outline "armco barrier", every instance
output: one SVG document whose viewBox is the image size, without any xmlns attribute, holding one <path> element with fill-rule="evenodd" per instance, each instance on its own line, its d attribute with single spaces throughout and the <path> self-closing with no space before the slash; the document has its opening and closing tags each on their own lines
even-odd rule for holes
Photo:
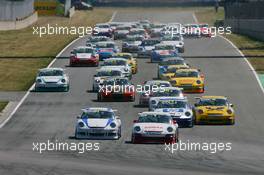
<svg viewBox="0 0 264 175">
<path fill-rule="evenodd" d="M 264 19 L 226 19 L 224 23 L 225 23 L 225 26 L 229 26 L 232 27 L 232 31 L 233 33 L 237 33 L 249 36 L 260 40 L 264 41 Z"/>
<path fill-rule="evenodd" d="M 12 21 L 0 21 L 0 31 L 12 30 L 16 30 L 25 28 L 31 25 L 37 21 L 38 20 L 38 16 L 36 11 L 35 13 L 34 13 L 28 17 L 22 20 Z"/>
</svg>

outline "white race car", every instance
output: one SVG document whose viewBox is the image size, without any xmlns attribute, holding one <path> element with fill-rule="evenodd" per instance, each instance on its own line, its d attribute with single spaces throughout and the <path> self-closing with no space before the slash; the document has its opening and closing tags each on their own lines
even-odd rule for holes
<svg viewBox="0 0 264 175">
<path fill-rule="evenodd" d="M 40 69 L 37 75 L 35 82 L 35 91 L 51 91 L 56 90 L 68 91 L 69 89 L 69 78 L 67 74 L 65 73 L 64 69 L 60 68 L 43 68 L 45 69 Z"/>
<path fill-rule="evenodd" d="M 194 119 L 193 115 L 192 108 L 188 103 L 188 102 L 187 98 L 183 97 L 159 97 L 161 98 L 152 99 L 154 100 L 150 101 L 151 104 L 150 109 L 151 111 L 160 112 L 165 112 L 171 115 L 172 119 L 177 121 L 179 127 L 193 127 L 194 123 Z"/>
<path fill-rule="evenodd" d="M 115 111 L 109 108 L 87 108 L 82 110 L 82 114 L 79 116 L 77 118 L 75 133 L 75 138 L 78 139 L 119 139 L 121 136 L 121 122 L 120 117 L 116 116 Z"/>
<path fill-rule="evenodd" d="M 120 68 L 109 67 L 107 66 L 105 67 L 101 67 L 101 68 L 96 70 L 97 72 L 94 76 L 93 85 L 92 90 L 94 91 L 98 91 L 100 89 L 100 85 L 102 85 L 105 79 L 109 78 L 110 77 L 125 77 L 125 76 Z"/>
<path fill-rule="evenodd" d="M 133 78 L 132 77 L 132 70 L 131 66 L 128 61 L 127 59 L 121 58 L 111 58 L 104 60 L 104 61 L 102 65 L 102 67 L 115 68 L 119 68 L 125 76 L 126 77 L 129 79 Z"/>
<path fill-rule="evenodd" d="M 135 120 L 134 123 L 133 127 L 132 132 L 131 142 L 135 144 L 138 143 L 174 143 L 178 141 L 178 125 L 172 118 L 169 114 L 161 112 L 142 112 L 144 113 L 139 113 L 139 115 L 138 120 Z"/>
</svg>

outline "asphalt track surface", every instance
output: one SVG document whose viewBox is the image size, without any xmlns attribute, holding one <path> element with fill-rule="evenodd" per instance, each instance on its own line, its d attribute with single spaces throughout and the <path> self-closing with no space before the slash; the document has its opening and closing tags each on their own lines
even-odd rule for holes
<svg viewBox="0 0 264 175">
<path fill-rule="evenodd" d="M 213 95 L 227 95 L 235 106 L 236 114 L 236 126 L 196 126 L 190 129 L 180 129 L 180 139 L 185 142 L 219 142 L 232 142 L 232 150 L 220 152 L 213 154 L 207 151 L 177 151 L 173 154 L 164 150 L 164 145 L 155 145 L 151 144 L 133 145 L 129 143 L 131 134 L 132 121 L 136 118 L 138 112 L 148 110 L 136 106 L 138 102 L 109 102 L 103 103 L 95 101 L 97 95 L 90 92 L 95 68 L 68 68 L 68 59 L 58 59 L 52 67 L 65 67 L 70 76 L 71 88 L 68 93 L 31 93 L 12 118 L 0 131 L 0 175 L 49 174 L 58 174 L 71 175 L 84 174 L 88 175 L 105 174 L 123 175 L 128 174 L 149 174 L 153 175 L 164 174 L 263 174 L 264 170 L 264 110 L 263 106 L 264 96 L 252 72 L 244 59 L 209 58 L 205 56 L 239 56 L 238 52 L 224 39 L 218 37 L 213 39 L 186 39 L 186 56 L 203 56 L 207 58 L 188 59 L 190 64 L 201 69 L 206 74 L 206 94 Z M 122 138 L 117 141 L 96 141 L 82 140 L 76 141 L 73 137 L 74 133 L 75 117 L 79 114 L 80 109 L 89 106 L 97 106 L 110 107 L 118 110 L 122 120 Z M 75 152 L 45 152 L 41 154 L 32 150 L 32 142 L 40 142 L 55 141 L 56 139 L 62 142 L 100 142 L 100 150 L 79 154 Z M 192 13 L 178 12 L 149 13 L 147 12 L 134 14 L 118 13 L 113 21 L 134 21 L 140 19 L 148 19 L 163 22 L 177 22 L 188 23 L 194 21 Z M 155 77 L 157 73 L 157 65 L 148 63 L 147 59 L 140 59 L 139 64 L 139 72 L 133 79 L 134 84 L 138 84 Z M 84 38 L 75 43 L 64 52 L 62 56 L 68 56 L 72 47 L 84 44 Z M 189 95 L 191 102 L 196 95 Z"/>
</svg>

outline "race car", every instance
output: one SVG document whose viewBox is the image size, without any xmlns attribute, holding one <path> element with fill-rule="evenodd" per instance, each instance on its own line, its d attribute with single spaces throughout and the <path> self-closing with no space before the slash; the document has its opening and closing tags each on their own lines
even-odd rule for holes
<svg viewBox="0 0 264 175">
<path fill-rule="evenodd" d="M 158 73 L 157 77 L 160 79 L 167 80 L 171 77 L 175 75 L 174 74 L 176 70 L 181 68 L 182 69 L 189 68 L 189 64 L 187 64 L 185 60 L 183 58 L 179 57 L 167 57 L 169 58 L 165 58 L 159 63 L 158 68 Z"/>
<path fill-rule="evenodd" d="M 184 41 L 182 35 L 178 34 L 179 35 L 166 35 L 161 38 L 161 44 L 164 44 L 173 45 L 178 49 L 180 53 L 184 53 Z"/>
<path fill-rule="evenodd" d="M 156 63 L 161 61 L 165 58 L 178 56 L 178 52 L 177 48 L 173 45 L 163 44 L 157 44 L 153 50 L 152 49 L 151 56 L 151 61 L 152 63 Z"/>
<path fill-rule="evenodd" d="M 123 77 L 125 76 L 120 68 L 105 67 L 101 67 L 101 68 L 96 70 L 97 72 L 94 76 L 93 85 L 92 90 L 96 92 L 100 90 L 100 88 L 103 84 L 104 80 L 110 77 Z"/>
<path fill-rule="evenodd" d="M 120 138 L 121 136 L 121 122 L 120 117 L 115 114 L 115 110 L 108 108 L 104 108 L 94 107 L 92 108 L 88 108 L 82 109 L 82 113 L 79 117 L 78 115 L 75 128 L 75 138 L 78 139 L 111 139 L 116 140 Z"/>
<path fill-rule="evenodd" d="M 94 48 L 91 47 L 81 46 L 80 47 L 74 48 L 72 52 L 71 53 L 70 57 L 70 61 L 69 65 L 72 66 L 81 66 L 85 65 L 90 66 L 96 66 L 96 68 L 99 64 L 99 56 L 96 52 Z"/>
<path fill-rule="evenodd" d="M 166 24 L 158 23 L 154 23 L 150 25 L 150 32 L 149 30 L 150 34 L 151 39 L 152 38 L 157 37 L 161 37 L 162 36 L 162 32 L 163 28 L 167 25 Z"/>
<path fill-rule="evenodd" d="M 116 28 L 114 32 L 114 38 L 115 40 L 120 39 L 122 39 L 126 38 L 126 37 L 129 33 L 130 29 L 131 31 L 131 26 L 129 25 L 123 25 L 116 27 Z"/>
<path fill-rule="evenodd" d="M 145 39 L 149 38 L 149 34 L 147 33 L 145 29 L 141 28 L 134 28 L 129 31 L 129 35 L 135 36 L 135 35 L 139 36 L 138 35 L 143 37 Z"/>
<path fill-rule="evenodd" d="M 160 40 L 158 39 L 145 39 L 147 40 L 143 40 L 141 44 L 140 46 L 139 44 L 139 51 L 137 53 L 138 57 L 142 58 L 143 56 L 143 58 L 148 57 L 152 56 L 151 55 L 152 50 L 154 49 L 156 44 L 160 43 Z"/>
<path fill-rule="evenodd" d="M 188 102 L 187 98 L 183 97 L 159 97 L 161 98 L 156 98 L 149 102 L 151 103 L 150 110 L 156 112 L 165 112 L 169 114 L 170 114 L 174 121 L 175 120 L 176 120 L 179 127 L 193 127 L 194 121 L 194 119 L 192 109 Z"/>
<path fill-rule="evenodd" d="M 35 81 L 35 91 L 68 91 L 69 89 L 69 78 L 67 74 L 65 73 L 64 69 L 60 68 L 45 68 L 39 70 Z"/>
<path fill-rule="evenodd" d="M 212 32 L 211 34 L 210 28 L 208 24 L 199 24 L 199 27 L 201 32 L 201 36 L 204 37 L 212 37 Z"/>
<path fill-rule="evenodd" d="M 123 58 L 117 58 L 113 57 L 108 59 L 103 62 L 102 67 L 117 68 L 118 68 L 122 71 L 123 75 L 129 79 L 132 79 L 132 69 L 130 65 L 129 64 L 128 60 Z"/>
<path fill-rule="evenodd" d="M 181 64 L 177 65 L 169 65 L 160 69 L 159 70 L 159 75 L 158 73 L 159 79 L 164 80 L 170 80 L 174 76 L 176 71 L 179 69 L 189 69 L 189 66 L 185 64 Z"/>
<path fill-rule="evenodd" d="M 195 99 L 199 100 L 195 104 L 194 110 L 195 120 L 195 124 L 221 124 L 234 125 L 235 123 L 235 113 L 233 108 L 233 104 L 229 103 L 227 98 L 223 96 L 201 96 L 203 97 L 198 97 Z"/>
<path fill-rule="evenodd" d="M 103 81 L 103 88 L 98 91 L 97 98 L 98 101 L 112 100 L 116 100 L 133 101 L 131 102 L 135 101 L 135 89 L 131 82 L 126 78 L 119 77 L 117 78 L 109 78 Z"/>
<path fill-rule="evenodd" d="M 169 80 L 172 85 L 178 87 L 183 88 L 184 93 L 185 92 L 194 93 L 203 93 L 204 91 L 205 84 L 204 83 L 204 76 L 199 70 L 190 68 L 190 69 L 177 69 L 173 77 Z"/>
<path fill-rule="evenodd" d="M 173 87 L 163 87 L 152 93 L 150 99 L 149 97 L 149 102 L 151 102 L 151 101 L 159 99 L 161 97 L 175 97 L 184 98 L 184 95 L 181 88 Z M 149 103 L 149 109 L 150 111 L 153 107 L 152 108 L 152 103 Z"/>
<path fill-rule="evenodd" d="M 139 113 L 139 115 L 138 119 L 134 121 L 134 123 L 132 131 L 131 141 L 133 144 L 146 143 L 161 143 L 172 144 L 178 142 L 179 134 L 178 128 L 178 124 L 174 121 L 173 120 L 169 114 L 161 112 L 141 112 L 143 113 Z"/>
<path fill-rule="evenodd" d="M 132 73 L 135 74 L 136 74 L 138 69 L 137 68 L 137 59 L 133 57 L 134 56 L 130 53 L 118 53 L 114 55 L 114 57 L 123 58 L 128 60 L 128 63 L 131 67 Z"/>
<path fill-rule="evenodd" d="M 152 95 L 153 91 L 158 91 L 160 87 L 162 89 L 166 87 L 172 87 L 169 81 L 153 80 L 149 80 L 151 81 L 145 81 L 142 89 L 143 89 L 141 93 L 140 91 L 139 105 L 142 106 L 148 106 L 149 104 L 149 99 Z"/>
<path fill-rule="evenodd" d="M 99 23 L 95 25 L 95 28 L 93 32 L 93 35 L 98 36 L 104 36 L 112 38 L 113 31 L 110 25 L 106 23 Z"/>
<path fill-rule="evenodd" d="M 114 54 L 119 52 L 119 50 L 115 43 L 116 42 L 109 41 L 107 42 L 97 42 L 95 46 L 96 50 L 99 55 L 99 60 L 102 61 L 113 56 Z"/>
<path fill-rule="evenodd" d="M 112 41 L 109 37 L 103 36 L 90 36 L 86 42 L 86 46 L 92 47 L 90 46 L 94 47 L 97 42 L 103 42 Z"/>
<path fill-rule="evenodd" d="M 139 35 L 127 35 L 125 39 L 123 40 L 122 47 L 122 52 L 137 53 L 139 50 L 139 46 L 141 45 L 142 41 L 144 38 L 143 36 Z"/>
</svg>

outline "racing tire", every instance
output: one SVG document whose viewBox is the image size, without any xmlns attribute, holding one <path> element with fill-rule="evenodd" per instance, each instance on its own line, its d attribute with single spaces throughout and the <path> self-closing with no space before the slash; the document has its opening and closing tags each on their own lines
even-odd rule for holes
<svg viewBox="0 0 264 175">
<path fill-rule="evenodd" d="M 97 101 L 100 101 L 98 102 L 102 101 L 102 97 L 98 92 L 97 97 Z"/>
<path fill-rule="evenodd" d="M 122 134 L 121 136 L 121 127 L 119 127 L 118 134 L 118 139 L 121 138 Z"/>
<path fill-rule="evenodd" d="M 135 100 L 135 94 L 134 96 L 130 98 L 130 102 L 134 102 Z"/>
</svg>

